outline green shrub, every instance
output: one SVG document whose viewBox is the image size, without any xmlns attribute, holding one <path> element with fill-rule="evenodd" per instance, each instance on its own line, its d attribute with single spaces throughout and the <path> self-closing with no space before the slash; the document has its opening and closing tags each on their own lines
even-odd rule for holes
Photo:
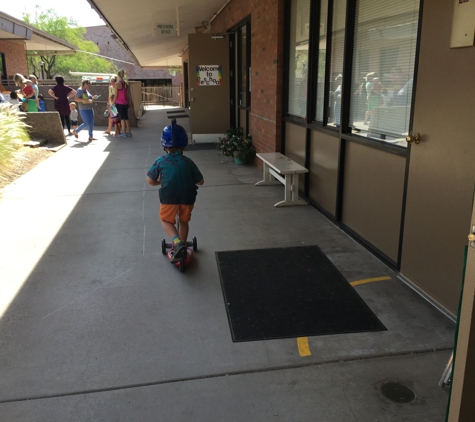
<svg viewBox="0 0 475 422">
<path fill-rule="evenodd" d="M 23 143 L 30 141 L 27 129 L 29 126 L 22 120 L 25 118 L 25 114 L 19 111 L 17 106 L 13 106 L 8 103 L 2 103 L 0 106 L 0 173 L 9 168 L 13 162 L 17 150 L 22 147 Z"/>
</svg>

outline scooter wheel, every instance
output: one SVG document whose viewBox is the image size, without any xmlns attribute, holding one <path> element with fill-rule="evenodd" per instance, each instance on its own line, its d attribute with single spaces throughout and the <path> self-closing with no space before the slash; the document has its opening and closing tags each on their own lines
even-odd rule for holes
<svg viewBox="0 0 475 422">
<path fill-rule="evenodd" d="M 196 252 L 197 250 L 197 238 L 195 237 L 193 237 L 192 240 L 193 251 Z"/>
<path fill-rule="evenodd" d="M 166 246 L 166 242 L 165 239 L 162 239 L 161 245 L 162 249 L 162 254 L 165 254 L 163 255 L 167 254 Z"/>
</svg>

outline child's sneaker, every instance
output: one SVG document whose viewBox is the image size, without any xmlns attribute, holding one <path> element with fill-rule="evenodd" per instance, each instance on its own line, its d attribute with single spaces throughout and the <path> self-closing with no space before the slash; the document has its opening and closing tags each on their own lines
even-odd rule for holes
<svg viewBox="0 0 475 422">
<path fill-rule="evenodd" d="M 123 138 L 127 137 L 126 136 L 126 134 L 122 133 L 118 135 L 118 137 Z"/>
<path fill-rule="evenodd" d="M 132 137 L 132 133 L 131 132 L 127 132 L 125 133 L 126 137 Z"/>
<path fill-rule="evenodd" d="M 187 247 L 185 242 L 181 241 L 175 244 L 174 243 L 171 253 L 171 257 L 170 262 L 173 263 L 179 262 L 181 259 L 186 257 L 187 255 Z"/>
</svg>

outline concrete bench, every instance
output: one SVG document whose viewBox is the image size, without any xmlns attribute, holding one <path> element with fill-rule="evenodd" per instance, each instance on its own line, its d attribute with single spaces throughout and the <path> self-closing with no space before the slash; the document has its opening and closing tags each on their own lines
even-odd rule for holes
<svg viewBox="0 0 475 422">
<path fill-rule="evenodd" d="M 307 205 L 307 203 L 299 199 L 299 174 L 305 173 L 309 170 L 280 153 L 275 152 L 273 153 L 259 153 L 255 155 L 263 161 L 263 180 L 256 183 L 256 186 L 274 184 L 276 183 L 275 179 L 284 184 L 285 192 L 284 201 L 281 201 L 275 204 L 275 207 L 298 205 Z"/>
</svg>

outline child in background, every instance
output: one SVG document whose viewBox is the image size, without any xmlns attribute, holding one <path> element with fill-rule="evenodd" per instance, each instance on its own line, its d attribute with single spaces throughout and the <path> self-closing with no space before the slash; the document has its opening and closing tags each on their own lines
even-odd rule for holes
<svg viewBox="0 0 475 422">
<path fill-rule="evenodd" d="M 31 80 L 25 80 L 25 85 L 22 89 L 23 97 L 22 101 L 26 103 L 27 105 L 27 112 L 37 112 L 38 110 L 38 105 L 37 101 L 36 94 L 33 88 L 33 84 Z"/>
<path fill-rule="evenodd" d="M 172 119 L 172 123 L 163 130 L 161 142 L 167 154 L 157 158 L 147 173 L 147 183 L 152 186 L 162 186 L 159 190 L 160 206 L 160 220 L 165 231 L 172 239 L 171 263 L 178 262 L 187 256 L 186 242 L 189 230 L 189 223 L 197 194 L 198 185 L 203 185 L 204 179 L 196 164 L 189 158 L 183 155 L 183 151 L 189 141 L 184 127 L 176 125 L 176 119 Z M 179 226 L 178 231 L 175 224 L 178 215 Z"/>
<path fill-rule="evenodd" d="M 10 93 L 10 98 L 9 102 L 13 105 L 20 105 L 20 101 L 19 101 L 17 93 L 13 91 L 13 92 Z"/>
<path fill-rule="evenodd" d="M 389 101 L 390 103 L 390 98 L 388 90 L 385 87 L 382 91 L 381 95 L 382 103 L 382 107 L 388 107 Z"/>
<path fill-rule="evenodd" d="M 115 101 L 114 91 L 115 92 L 114 86 L 116 81 L 117 81 L 117 77 L 113 76 L 110 80 L 110 84 L 108 88 L 108 99 L 107 103 L 108 119 L 108 127 L 104 134 L 109 135 L 111 135 L 112 130 L 112 126 L 116 125 L 115 124 L 112 119 L 111 106 L 113 106 Z M 117 128 L 116 131 L 117 133 Z"/>
<path fill-rule="evenodd" d="M 39 94 L 37 99 L 38 111 L 40 112 L 44 112 L 46 111 L 43 96 L 42 94 Z"/>
<path fill-rule="evenodd" d="M 115 105 L 113 103 L 110 108 L 110 115 L 111 123 L 115 128 L 115 132 L 114 137 L 118 137 L 121 133 L 121 121 L 117 110 Z"/>
<path fill-rule="evenodd" d="M 75 102 L 71 102 L 70 104 L 70 108 L 71 112 L 70 115 L 70 119 L 73 130 L 74 131 L 77 129 L 78 125 L 78 112 L 76 108 L 76 104 Z"/>
<path fill-rule="evenodd" d="M 24 98 L 29 99 L 36 99 L 36 94 L 34 90 L 32 81 L 31 80 L 27 80 L 25 81 L 25 85 L 22 89 L 22 92 L 24 96 Z"/>
<path fill-rule="evenodd" d="M 16 107 L 14 107 L 14 108 L 20 111 L 21 111 L 20 107 L 21 103 L 18 97 L 18 94 L 14 91 L 13 90 L 10 94 L 10 96 L 9 103 Z"/>
</svg>

